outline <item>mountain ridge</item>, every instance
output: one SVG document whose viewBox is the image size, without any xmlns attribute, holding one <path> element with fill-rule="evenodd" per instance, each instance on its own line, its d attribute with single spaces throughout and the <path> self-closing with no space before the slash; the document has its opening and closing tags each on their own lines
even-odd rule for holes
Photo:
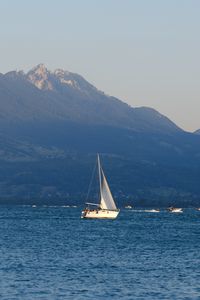
<svg viewBox="0 0 200 300">
<path fill-rule="evenodd" d="M 153 131 L 167 130 L 169 133 L 181 129 L 166 117 L 162 115 L 154 109 L 146 107 L 134 108 L 115 97 L 109 96 L 97 89 L 78 74 L 58 69 L 53 72 L 49 71 L 43 64 L 40 64 L 26 73 L 22 71 L 17 72 L 15 71 L 7 73 L 0 78 L 0 87 L 2 92 L 5 85 L 7 92 L 9 89 L 12 104 L 17 112 L 17 118 L 20 119 L 20 110 L 25 112 L 21 118 L 31 119 L 31 112 L 37 118 L 43 119 L 47 118 L 65 120 L 73 120 L 77 121 L 79 118 L 81 122 L 111 125 L 132 129 L 138 131 L 142 130 Z M 0 95 L 0 99 L 5 98 L 7 103 L 9 103 L 8 95 Z M 5 112 L 2 111 L 2 114 L 7 115 L 12 111 L 11 107 Z M 17 102 L 13 100 L 16 96 Z M 33 111 L 28 111 L 29 107 Z M 16 116 L 12 115 L 12 119 Z M 31 94 L 32 102 L 30 98 Z M 12 89 L 13 85 L 14 91 Z M 1 102 L 1 107 L 3 106 Z"/>
<path fill-rule="evenodd" d="M 194 134 L 196 134 L 200 135 L 200 129 L 199 129 L 195 131 L 194 130 Z"/>
</svg>

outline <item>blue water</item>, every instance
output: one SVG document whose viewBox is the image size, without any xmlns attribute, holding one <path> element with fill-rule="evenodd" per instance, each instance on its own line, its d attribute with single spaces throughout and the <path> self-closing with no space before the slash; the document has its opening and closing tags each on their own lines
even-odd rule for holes
<svg viewBox="0 0 200 300">
<path fill-rule="evenodd" d="M 80 219 L 80 208 L 48 207 L 9 207 L 1 206 L 0 211 L 0 300 L 65 299 L 146 299 L 200 299 L 200 212 L 188 209 L 181 214 L 172 214 L 167 212 L 151 213 L 142 211 L 122 210 L 117 220 L 86 220 Z"/>
</svg>

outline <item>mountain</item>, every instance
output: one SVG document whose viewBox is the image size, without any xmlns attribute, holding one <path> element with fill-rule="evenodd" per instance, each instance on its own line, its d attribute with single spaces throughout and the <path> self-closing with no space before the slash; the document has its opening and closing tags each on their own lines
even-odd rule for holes
<svg viewBox="0 0 200 300">
<path fill-rule="evenodd" d="M 59 69 L 50 72 L 42 63 L 26 73 L 22 71 L 13 71 L 0 75 L 0 203 L 59 203 L 83 203 L 86 194 L 97 152 L 101 155 L 103 165 L 113 192 L 118 201 L 122 205 L 127 202 L 133 202 L 138 205 L 172 205 L 176 202 L 182 205 L 199 205 L 200 193 L 199 181 L 200 159 L 200 135 L 185 132 L 169 119 L 153 109 L 147 107 L 133 108 L 117 98 L 107 95 L 93 86 L 80 75 Z"/>
<path fill-rule="evenodd" d="M 10 120 L 31 121 L 37 120 L 40 121 L 60 121 L 83 122 L 89 124 L 94 124 L 114 126 L 132 129 L 136 131 L 149 131 L 160 132 L 164 131 L 169 132 L 180 130 L 176 125 L 167 118 L 151 108 L 144 107 L 140 108 L 133 108 L 116 98 L 109 96 L 98 90 L 79 75 L 58 69 L 53 72 L 48 71 L 45 65 L 41 64 L 30 70 L 26 75 L 23 71 L 17 72 L 11 72 L 0 76 L 0 88 L 1 110 L 0 121 Z"/>
<path fill-rule="evenodd" d="M 200 134 L 200 129 L 199 129 L 195 131 L 194 134 Z"/>
</svg>

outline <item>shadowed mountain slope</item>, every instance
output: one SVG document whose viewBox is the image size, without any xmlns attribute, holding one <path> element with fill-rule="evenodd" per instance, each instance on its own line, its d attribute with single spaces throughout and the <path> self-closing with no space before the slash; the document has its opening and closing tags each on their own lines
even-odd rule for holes
<svg viewBox="0 0 200 300">
<path fill-rule="evenodd" d="M 44 65 L 40 64 L 27 73 L 14 71 L 0 76 L 0 199 L 2 203 L 34 203 L 60 203 L 73 202 L 82 203 L 86 193 L 96 154 L 100 153 L 113 193 L 120 203 L 133 202 L 139 205 L 170 205 L 175 201 L 186 205 L 199 204 L 200 194 L 199 179 L 200 173 L 200 135 L 187 133 L 182 130 L 166 117 L 153 109 L 147 107 L 135 108 L 131 107 L 117 98 L 109 96 L 100 91 L 79 75 L 58 69 L 53 72 L 49 71 Z"/>
</svg>

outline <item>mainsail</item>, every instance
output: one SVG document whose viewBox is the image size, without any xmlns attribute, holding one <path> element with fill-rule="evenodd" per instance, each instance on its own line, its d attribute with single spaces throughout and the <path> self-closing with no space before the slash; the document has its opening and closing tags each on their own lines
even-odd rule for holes
<svg viewBox="0 0 200 300">
<path fill-rule="evenodd" d="M 102 176 L 101 193 L 101 200 L 100 205 L 101 209 L 116 210 L 117 210 L 117 208 L 116 206 L 110 190 L 106 179 L 104 174 L 102 170 Z"/>
<path fill-rule="evenodd" d="M 99 155 L 98 157 L 98 163 L 99 171 L 100 189 L 100 208 L 102 209 L 113 210 L 117 210 L 117 208 L 116 206 L 110 190 L 105 176 L 103 171 L 100 165 Z"/>
</svg>

